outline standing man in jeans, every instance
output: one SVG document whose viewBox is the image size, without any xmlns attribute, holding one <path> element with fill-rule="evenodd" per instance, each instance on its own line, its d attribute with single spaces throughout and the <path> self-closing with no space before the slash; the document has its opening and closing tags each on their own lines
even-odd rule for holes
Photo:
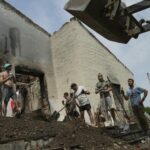
<svg viewBox="0 0 150 150">
<path fill-rule="evenodd" d="M 6 116 L 7 107 L 8 101 L 9 103 L 10 98 L 15 99 L 15 93 L 13 87 L 14 89 L 15 78 L 13 74 L 11 73 L 12 65 L 8 63 L 6 63 L 3 67 L 4 71 L 0 74 L 0 84 L 3 86 L 1 87 L 2 93 L 2 105 L 3 115 Z"/>
<path fill-rule="evenodd" d="M 147 90 L 140 87 L 135 87 L 134 84 L 134 80 L 132 79 L 128 79 L 128 84 L 129 88 L 126 95 L 125 94 L 123 88 L 121 92 L 122 94 L 125 99 L 125 100 L 129 100 L 130 99 L 133 110 L 133 111 L 139 122 L 141 127 L 146 134 L 147 134 L 147 132 L 149 128 L 149 126 L 146 118 L 144 114 L 144 107 L 143 102 L 144 102 L 146 97 L 147 97 L 148 92 Z M 141 94 L 143 94 L 143 96 L 141 99 Z"/>
<path fill-rule="evenodd" d="M 91 111 L 91 105 L 88 97 L 86 96 L 90 94 L 89 90 L 88 92 L 87 89 L 83 86 L 79 86 L 75 83 L 72 83 L 71 85 L 71 89 L 74 90 L 74 98 L 78 100 L 79 104 L 79 108 L 81 117 L 81 119 L 85 120 L 84 116 L 84 112 L 87 111 L 88 114 L 92 125 L 94 125 L 94 119 L 93 115 Z"/>
<path fill-rule="evenodd" d="M 100 94 L 100 97 L 101 101 L 100 106 L 101 110 L 105 117 L 106 116 L 108 119 L 109 117 L 108 111 L 109 112 L 110 112 L 114 122 L 114 124 L 116 123 L 116 119 L 115 110 L 113 107 L 113 104 L 112 99 L 110 93 L 111 90 L 112 92 L 112 89 L 109 82 L 104 80 L 103 76 L 100 72 L 98 75 L 98 81 L 96 85 L 95 92 L 95 94 Z"/>
</svg>

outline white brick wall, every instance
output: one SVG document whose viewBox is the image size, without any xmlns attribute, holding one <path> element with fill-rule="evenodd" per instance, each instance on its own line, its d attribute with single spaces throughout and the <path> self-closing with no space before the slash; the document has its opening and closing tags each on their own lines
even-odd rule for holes
<svg viewBox="0 0 150 150">
<path fill-rule="evenodd" d="M 84 85 L 91 93 L 90 97 L 93 108 L 96 109 L 97 105 L 99 101 L 99 95 L 95 95 L 94 91 L 97 80 L 97 74 L 100 72 L 104 74 L 104 77 L 111 76 L 111 79 L 114 78 L 124 87 L 126 88 L 127 86 L 126 82 L 128 78 L 133 76 L 131 72 L 120 62 L 85 29 L 78 21 L 74 20 L 70 22 L 65 24 L 62 28 L 51 37 L 47 34 L 39 27 L 34 25 L 26 18 L 16 12 L 10 8 L 6 8 L 2 5 L 0 5 L 0 41 L 1 47 L 4 47 L 4 38 L 7 37 L 8 39 L 8 49 L 13 50 L 11 49 L 9 33 L 11 28 L 16 28 L 19 32 L 20 36 L 21 52 L 21 56 L 17 55 L 11 58 L 12 64 L 17 65 L 24 65 L 45 72 L 48 89 L 49 98 L 53 109 L 58 111 L 62 106 L 61 101 L 63 98 L 63 93 L 70 90 L 70 83 L 74 82 L 80 85 Z"/>
<path fill-rule="evenodd" d="M 113 55 L 99 42 L 92 36 L 85 29 L 77 20 L 73 20 L 65 25 L 57 32 L 51 37 L 52 51 L 53 55 L 54 69 L 56 80 L 58 99 L 61 100 L 65 91 L 69 91 L 70 83 L 74 82 L 80 85 L 83 85 L 92 92 L 90 96 L 92 104 L 95 110 L 99 101 L 99 95 L 95 95 L 94 91 L 95 89 L 95 85 L 97 81 L 97 75 L 100 71 L 104 76 L 106 80 L 108 75 L 111 79 L 115 78 L 123 87 L 127 88 L 127 80 L 129 77 L 133 77 L 133 74 Z"/>
</svg>

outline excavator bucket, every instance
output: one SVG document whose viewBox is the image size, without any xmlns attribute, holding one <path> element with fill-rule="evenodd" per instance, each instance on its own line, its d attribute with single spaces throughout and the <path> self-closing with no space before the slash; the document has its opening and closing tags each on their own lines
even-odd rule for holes
<svg viewBox="0 0 150 150">
<path fill-rule="evenodd" d="M 145 31 L 144 30 L 139 22 L 135 19 L 133 15 L 126 10 L 126 6 L 121 1 L 121 0 L 76 0 L 70 0 L 65 6 L 65 10 L 67 11 L 80 20 L 88 26 L 109 40 L 121 43 L 127 43 L 132 37 L 137 38 L 140 33 Z"/>
</svg>

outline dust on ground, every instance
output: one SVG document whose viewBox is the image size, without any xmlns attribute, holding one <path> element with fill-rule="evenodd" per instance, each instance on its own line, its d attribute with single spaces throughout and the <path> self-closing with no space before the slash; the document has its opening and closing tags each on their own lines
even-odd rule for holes
<svg viewBox="0 0 150 150">
<path fill-rule="evenodd" d="M 79 120 L 73 120 L 75 121 L 65 123 L 53 121 L 51 122 L 47 122 L 40 119 L 35 118 L 31 115 L 25 115 L 18 119 L 16 118 L 8 118 L 0 117 L 0 144 L 7 143 L 12 141 L 25 140 L 32 140 L 48 138 L 52 137 L 53 139 L 49 146 L 49 149 L 58 149 L 64 147 L 77 147 L 80 149 L 85 149 L 89 150 L 91 149 L 98 150 L 102 149 L 107 150 L 134 150 L 134 147 L 118 139 L 114 139 L 109 136 L 103 129 L 99 128 L 95 128 L 88 125 L 87 125 Z"/>
</svg>

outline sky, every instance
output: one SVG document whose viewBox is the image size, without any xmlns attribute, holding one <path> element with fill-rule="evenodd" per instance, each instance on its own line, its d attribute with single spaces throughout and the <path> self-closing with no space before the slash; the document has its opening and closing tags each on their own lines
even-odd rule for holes
<svg viewBox="0 0 150 150">
<path fill-rule="evenodd" d="M 140 35 L 138 39 L 134 39 L 130 40 L 128 44 L 122 44 L 114 42 L 112 42 L 104 38 L 92 30 L 90 28 L 90 30 L 100 41 L 126 65 L 134 74 L 137 86 L 139 86 L 145 88 L 149 91 L 149 95 L 145 102 L 145 106 L 150 106 L 150 82 L 148 82 L 147 73 L 150 73 L 150 44 L 149 46 L 150 38 L 150 32 L 145 33 Z M 64 10 L 64 6 L 68 0 L 6 0 L 32 20 L 50 33 L 53 34 L 53 32 L 57 31 L 65 22 L 69 22 L 70 18 L 72 17 L 69 13 Z M 143 18 L 147 20 L 150 20 L 150 8 L 134 15 L 139 21 L 142 17 Z M 122 0 L 128 6 L 140 1 L 141 0 Z"/>
</svg>

